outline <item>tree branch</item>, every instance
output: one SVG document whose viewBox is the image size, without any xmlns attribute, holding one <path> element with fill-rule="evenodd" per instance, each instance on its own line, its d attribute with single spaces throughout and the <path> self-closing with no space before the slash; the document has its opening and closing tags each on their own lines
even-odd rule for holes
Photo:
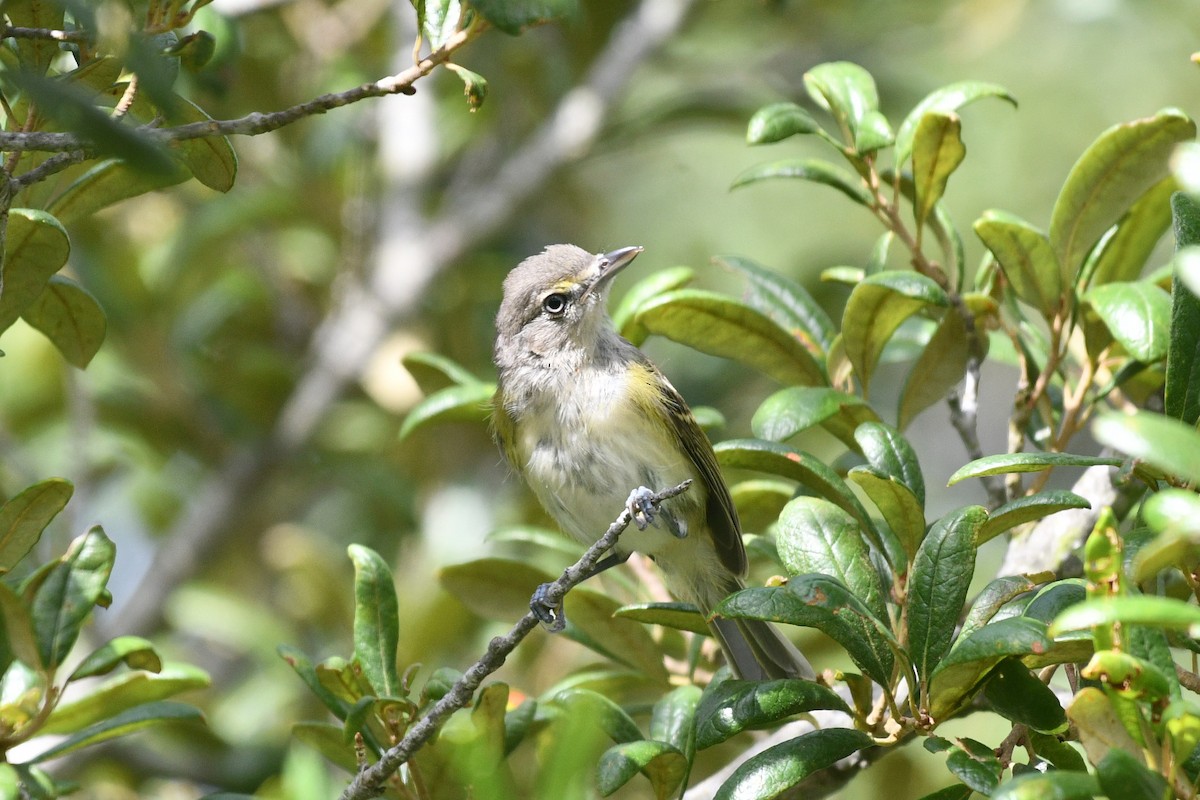
<svg viewBox="0 0 1200 800">
<path fill-rule="evenodd" d="M 426 715 L 409 729 L 401 741 L 387 750 L 375 764 L 360 770 L 341 796 L 341 800 L 364 800 L 382 795 L 385 782 L 425 744 L 432 738 L 452 713 L 468 705 L 484 679 L 499 669 L 518 644 L 540 624 L 538 618 L 530 611 L 516 623 L 507 634 L 492 639 L 484 656 L 471 666 Z M 591 576 L 602 556 L 614 548 L 621 534 L 632 521 L 632 512 L 626 507 L 595 544 L 589 547 L 576 563 L 566 569 L 560 577 L 547 587 L 544 598 L 551 606 L 559 603 L 569 590 Z M 663 501 L 687 491 L 691 484 L 690 480 L 655 494 L 648 500 L 657 509 Z"/>
</svg>

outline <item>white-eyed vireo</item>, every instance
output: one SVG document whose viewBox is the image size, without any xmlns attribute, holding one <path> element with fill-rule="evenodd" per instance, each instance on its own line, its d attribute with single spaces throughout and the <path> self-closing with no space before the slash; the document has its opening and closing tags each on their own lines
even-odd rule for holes
<svg viewBox="0 0 1200 800">
<path fill-rule="evenodd" d="M 554 245 L 520 263 L 505 279 L 494 353 L 499 376 L 493 419 L 496 436 L 510 464 L 522 474 L 543 506 L 570 535 L 590 545 L 605 529 L 638 486 L 659 490 L 692 480 L 691 490 L 662 503 L 653 526 L 624 533 L 614 554 L 601 567 L 624 561 L 632 550 L 650 557 L 658 565 L 671 592 L 708 616 L 719 601 L 743 586 L 746 558 L 738 517 L 711 446 L 682 397 L 639 349 L 616 333 L 605 308 L 610 280 L 643 250 L 632 246 L 596 256 L 572 245 Z M 709 624 L 736 675 L 748 679 L 813 676 L 812 669 L 801 653 L 768 622 L 716 619 Z"/>
</svg>

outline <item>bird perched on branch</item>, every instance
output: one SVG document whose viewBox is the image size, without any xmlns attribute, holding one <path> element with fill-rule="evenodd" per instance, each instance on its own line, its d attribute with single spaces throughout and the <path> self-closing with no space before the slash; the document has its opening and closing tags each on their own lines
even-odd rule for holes
<svg viewBox="0 0 1200 800">
<path fill-rule="evenodd" d="M 633 550 L 650 557 L 661 569 L 669 590 L 681 600 L 694 604 L 707 618 L 720 600 L 743 587 L 746 557 L 737 514 L 710 444 L 682 397 L 640 350 L 615 332 L 605 304 L 613 277 L 643 250 L 632 246 L 595 255 L 573 245 L 553 245 L 520 263 L 505 279 L 494 353 L 499 379 L 493 414 L 494 431 L 508 461 L 525 479 L 545 509 L 569 535 L 589 545 L 608 527 L 617 509 L 628 503 L 639 529 L 625 532 L 614 553 L 597 565 L 597 572 L 626 560 Z M 814 676 L 807 659 L 773 626 L 767 622 L 717 618 L 709 624 L 735 674 L 746 679 Z M 691 479 L 690 490 L 663 503 L 655 514 L 646 499 L 655 491 Z M 533 606 L 548 622 L 555 618 L 555 609 L 539 608 L 536 594 Z"/>
</svg>

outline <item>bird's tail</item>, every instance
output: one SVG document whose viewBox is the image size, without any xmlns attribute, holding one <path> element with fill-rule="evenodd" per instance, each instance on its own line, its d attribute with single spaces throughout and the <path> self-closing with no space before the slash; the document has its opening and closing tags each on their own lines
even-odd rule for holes
<svg viewBox="0 0 1200 800">
<path fill-rule="evenodd" d="M 736 677 L 748 680 L 760 680 L 786 678 L 815 679 L 815 672 L 805 656 L 772 623 L 756 620 L 714 618 L 708 624 Z M 729 583 L 711 606 L 724 597 L 744 587 L 736 577 L 731 575 Z M 710 604 L 702 601 L 701 608 L 707 617 L 711 612 Z"/>
</svg>

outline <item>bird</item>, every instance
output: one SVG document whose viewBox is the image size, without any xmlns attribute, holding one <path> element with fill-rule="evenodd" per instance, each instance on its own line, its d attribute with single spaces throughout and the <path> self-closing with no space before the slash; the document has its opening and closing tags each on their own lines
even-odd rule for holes
<svg viewBox="0 0 1200 800">
<path fill-rule="evenodd" d="M 554 244 L 520 262 L 505 278 L 496 323 L 494 357 L 498 378 L 492 413 L 493 434 L 511 467 L 522 476 L 546 511 L 568 535 L 589 546 L 605 531 L 617 511 L 628 503 L 640 530 L 629 530 L 619 539 L 614 553 L 597 565 L 596 573 L 626 560 L 635 551 L 649 557 L 661 571 L 668 590 L 678 599 L 694 605 L 706 618 L 734 676 L 748 680 L 815 677 L 811 665 L 779 629 L 765 621 L 712 617 L 719 601 L 742 588 L 747 561 L 738 515 L 711 445 L 682 396 L 639 348 L 618 334 L 605 306 L 613 278 L 644 250 L 637 245 L 595 255 L 571 244 Z M 663 502 L 654 515 L 646 499 L 655 490 L 674 486 L 690 479 L 690 490 Z M 551 621 L 554 613 L 544 610 L 543 622 Z"/>
</svg>

